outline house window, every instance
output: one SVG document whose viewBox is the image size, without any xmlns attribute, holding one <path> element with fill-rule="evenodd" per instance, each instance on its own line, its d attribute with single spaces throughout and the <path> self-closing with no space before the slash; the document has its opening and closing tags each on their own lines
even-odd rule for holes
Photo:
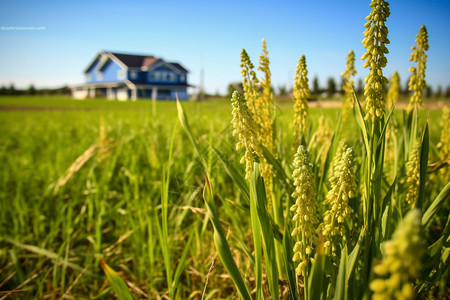
<svg viewBox="0 0 450 300">
<path fill-rule="evenodd" d="M 171 72 L 171 73 L 168 74 L 168 80 L 172 82 L 173 82 L 177 79 L 176 78 L 175 74 Z"/>
<path fill-rule="evenodd" d="M 150 78 L 153 80 L 158 81 L 164 80 L 164 76 L 163 72 L 159 71 L 155 71 L 150 74 Z"/>
<path fill-rule="evenodd" d="M 85 75 L 86 77 L 86 81 L 90 81 L 91 79 L 91 74 L 87 74 Z"/>
<path fill-rule="evenodd" d="M 125 71 L 123 70 L 119 70 L 117 74 L 118 79 L 125 79 Z"/>
<path fill-rule="evenodd" d="M 180 80 L 181 82 L 185 82 L 185 78 L 186 80 L 185 75 L 180 75 Z"/>
<path fill-rule="evenodd" d="M 97 75 L 97 80 L 103 80 L 103 73 L 102 72 L 98 72 Z"/>
<path fill-rule="evenodd" d="M 131 72 L 130 70 L 130 79 L 137 79 L 138 75 L 137 71 L 132 70 Z"/>
</svg>

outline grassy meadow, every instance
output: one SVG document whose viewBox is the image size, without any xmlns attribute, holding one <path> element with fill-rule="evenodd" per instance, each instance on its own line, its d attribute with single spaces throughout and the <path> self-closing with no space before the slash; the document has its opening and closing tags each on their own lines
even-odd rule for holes
<svg viewBox="0 0 450 300">
<path fill-rule="evenodd" d="M 179 120 L 176 102 L 113 102 L 100 99 L 81 101 L 54 97 L 2 97 L 0 101 L 0 125 L 0 298 L 109 299 L 121 294 L 113 290 L 99 262 L 106 263 L 119 274 L 135 298 L 211 299 L 232 299 L 240 295 L 216 248 L 215 235 L 210 219 L 211 212 L 205 204 L 206 174 L 214 191 L 213 200 L 234 260 L 248 288 L 269 295 L 268 276 L 255 277 L 255 256 L 252 218 L 250 218 L 248 197 L 238 179 L 243 180 L 244 168 L 239 162 L 243 152 L 235 150 L 236 138 L 232 134 L 230 101 L 219 100 L 202 103 L 182 102 L 189 126 Z M 293 173 L 291 167 L 295 152 L 292 120 L 293 116 L 292 102 L 277 104 L 277 159 L 282 170 Z M 328 143 L 338 128 L 340 109 L 309 108 L 310 136 L 320 131 L 322 135 L 310 149 L 319 173 L 322 143 Z M 439 160 L 436 145 L 440 139 L 442 110 L 420 111 L 420 128 L 429 119 L 429 163 Z M 340 136 L 353 146 L 358 157 L 363 156 L 363 144 L 355 118 L 351 116 L 341 130 Z M 426 231 L 429 243 L 436 241 L 443 231 L 450 207 L 446 202 L 436 214 Z M 427 185 L 424 207 L 429 206 L 446 184 L 433 176 Z M 288 276 L 280 267 L 278 280 L 279 298 L 289 298 Z M 274 196 L 280 199 L 283 211 L 292 200 L 284 188 L 274 188 Z M 354 237 L 349 239 L 349 245 L 355 245 L 361 222 L 354 219 Z M 393 118 L 402 124 L 402 110 L 396 110 Z M 385 192 L 393 178 L 386 177 Z M 276 233 L 284 234 L 284 227 L 277 227 Z M 281 250 L 281 239 L 274 239 Z M 353 203 L 356 211 L 359 204 Z"/>
</svg>

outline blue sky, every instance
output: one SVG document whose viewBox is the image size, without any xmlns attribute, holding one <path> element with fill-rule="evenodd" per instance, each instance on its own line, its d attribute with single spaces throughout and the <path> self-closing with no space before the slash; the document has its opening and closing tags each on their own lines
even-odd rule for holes
<svg viewBox="0 0 450 300">
<path fill-rule="evenodd" d="M 357 77 L 364 78 L 369 71 L 362 69 L 363 62 L 359 60 L 364 52 L 362 45 L 364 18 L 370 13 L 369 0 L 321 1 L 288 0 L 284 1 L 172 1 L 26 1 L 18 0 L 4 2 L 0 11 L 0 26 L 43 26 L 46 30 L 36 31 L 0 30 L 0 84 L 9 86 L 12 82 L 18 87 L 28 87 L 31 83 L 38 87 L 52 87 L 83 82 L 82 71 L 100 50 L 149 54 L 182 63 L 190 72 L 188 79 L 191 84 L 198 85 L 202 68 L 204 72 L 204 83 L 207 93 L 225 93 L 228 83 L 241 80 L 239 66 L 241 49 L 245 48 L 256 66 L 261 49 L 261 39 L 265 38 L 268 46 L 273 86 L 285 85 L 290 87 L 298 59 L 304 53 L 306 57 L 310 81 L 315 76 L 319 77 L 321 85 L 325 87 L 327 78 L 331 76 L 340 81 L 339 76 L 345 68 L 345 59 L 349 50 L 354 49 L 356 56 Z M 386 24 L 389 28 L 388 65 L 383 71 L 388 78 L 397 69 L 404 87 L 409 75 L 407 69 L 414 64 L 408 60 L 420 26 L 426 25 L 429 35 L 429 45 L 427 68 L 427 82 L 435 88 L 440 85 L 444 88 L 450 85 L 450 0 L 391 0 L 391 14 Z"/>
</svg>

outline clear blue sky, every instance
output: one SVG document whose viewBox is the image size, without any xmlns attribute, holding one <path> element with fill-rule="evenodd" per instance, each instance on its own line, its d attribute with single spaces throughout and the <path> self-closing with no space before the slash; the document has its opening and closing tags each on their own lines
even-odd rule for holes
<svg viewBox="0 0 450 300">
<path fill-rule="evenodd" d="M 273 86 L 291 85 L 298 58 L 305 53 L 310 80 L 317 75 L 323 88 L 328 77 L 332 76 L 340 82 L 339 76 L 345 68 L 345 59 L 350 48 L 356 52 L 357 77 L 364 78 L 367 74 L 359 59 L 364 52 L 362 45 L 364 18 L 370 13 L 369 0 L 329 1 L 288 0 L 284 1 L 171 1 L 30 1 L 16 0 L 2 3 L 0 14 L 0 26 L 45 26 L 45 31 L 22 31 L 0 30 L 0 84 L 9 86 L 12 82 L 18 87 L 28 87 L 31 83 L 38 87 L 52 87 L 83 82 L 82 71 L 100 50 L 150 54 L 181 63 L 190 71 L 188 79 L 191 84 L 199 85 L 201 69 L 204 70 L 206 91 L 225 93 L 228 83 L 241 80 L 239 66 L 241 49 L 245 48 L 256 66 L 261 50 L 261 39 L 265 38 L 268 46 Z M 427 82 L 435 88 L 440 84 L 444 90 L 450 83 L 450 0 L 391 0 L 391 14 L 386 24 L 389 29 L 388 64 L 383 73 L 388 77 L 398 69 L 403 87 L 409 76 L 407 69 L 414 64 L 408 61 L 419 27 L 424 23 L 428 29 L 430 46 L 427 65 Z"/>
</svg>

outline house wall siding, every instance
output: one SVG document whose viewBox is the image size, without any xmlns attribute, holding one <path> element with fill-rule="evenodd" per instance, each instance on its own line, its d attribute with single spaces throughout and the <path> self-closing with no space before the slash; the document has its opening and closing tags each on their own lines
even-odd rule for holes
<svg viewBox="0 0 450 300">
<path fill-rule="evenodd" d="M 101 73 L 96 70 L 98 66 L 101 61 L 100 57 L 94 65 L 87 74 L 89 74 L 89 80 L 87 80 L 87 83 L 110 82 L 124 81 L 127 77 L 127 72 L 121 67 L 113 61 L 110 60 L 103 68 Z M 119 71 L 123 72 L 123 77 L 121 78 L 118 77 Z M 99 73 L 102 75 L 99 77 Z"/>
<path fill-rule="evenodd" d="M 147 77 L 148 83 L 161 84 L 172 84 L 176 85 L 180 84 L 179 75 L 167 66 L 161 66 L 148 72 Z"/>
<path fill-rule="evenodd" d="M 136 69 L 132 69 L 128 71 L 128 79 L 132 81 L 146 82 L 147 81 L 148 73 L 146 72 L 141 71 Z M 132 75 L 133 71 L 136 75 L 136 78 L 133 78 Z"/>
</svg>

